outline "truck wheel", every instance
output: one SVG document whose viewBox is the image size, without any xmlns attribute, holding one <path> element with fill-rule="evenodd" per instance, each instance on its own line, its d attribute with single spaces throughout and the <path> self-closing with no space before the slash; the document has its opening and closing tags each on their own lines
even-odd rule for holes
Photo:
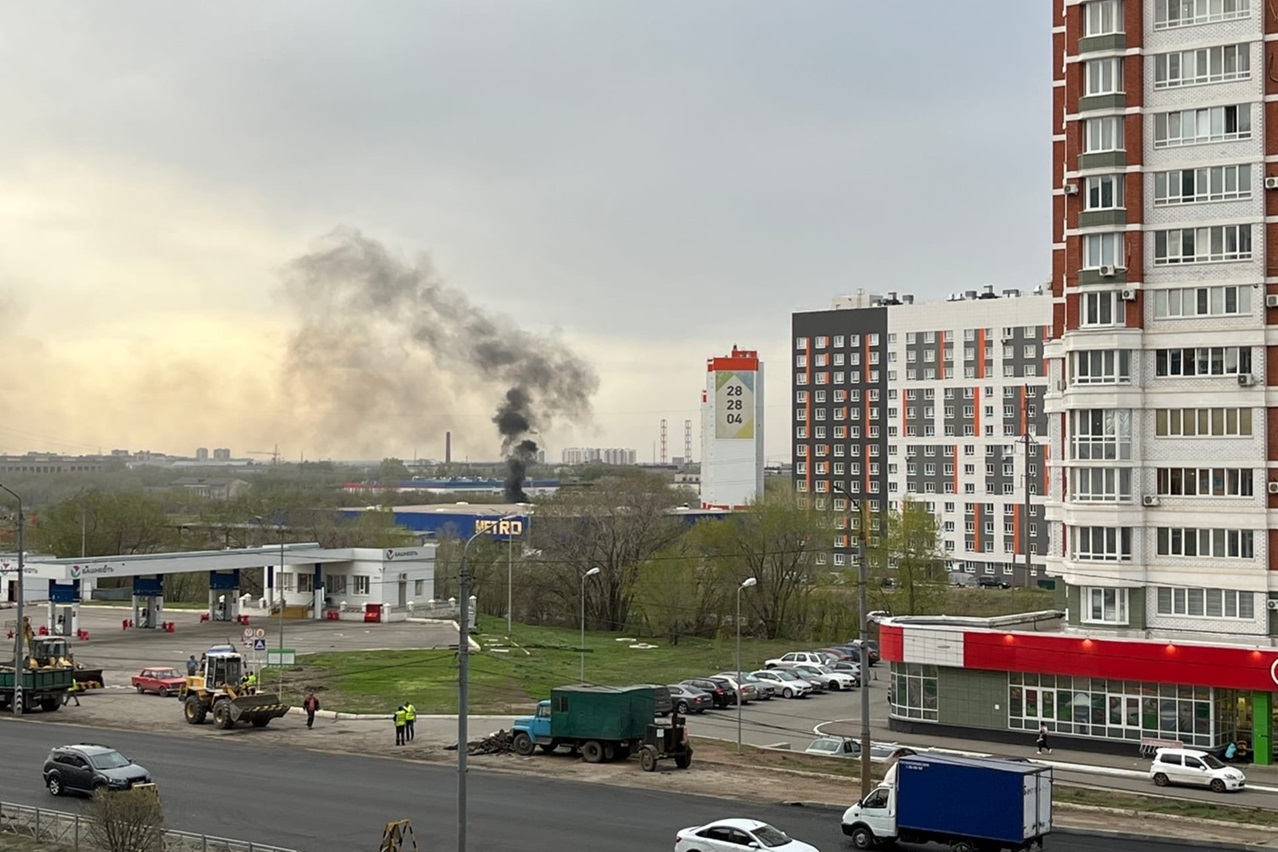
<svg viewBox="0 0 1278 852">
<path fill-rule="evenodd" d="M 876 840 L 875 836 L 871 830 L 864 826 L 856 826 L 851 833 L 851 842 L 854 847 L 858 849 L 872 849 L 876 844 Z"/>
<path fill-rule="evenodd" d="M 514 751 L 519 755 L 524 756 L 529 756 L 533 754 L 535 750 L 535 744 L 531 738 L 527 733 L 521 731 L 514 735 L 512 743 Z"/>
<path fill-rule="evenodd" d="M 40 707 L 42 711 L 49 712 L 57 711 L 61 707 L 61 703 L 56 697 L 48 697 L 40 699 Z"/>
<path fill-rule="evenodd" d="M 598 763 L 602 762 L 604 750 L 602 744 L 597 741 L 587 741 L 581 745 L 580 749 L 584 761 L 588 763 Z"/>
<path fill-rule="evenodd" d="M 184 702 L 184 715 L 188 723 L 194 725 L 198 725 L 203 724 L 206 718 L 207 709 L 196 695 L 189 695 Z"/>
<path fill-rule="evenodd" d="M 677 767 L 682 770 L 688 769 L 692 763 L 692 753 L 689 749 L 686 753 L 675 756 L 675 762 Z"/>
<path fill-rule="evenodd" d="M 230 705 L 228 701 L 223 700 L 214 705 L 213 710 L 213 722 L 219 729 L 228 730 L 234 727 L 235 722 L 232 716 Z"/>
<path fill-rule="evenodd" d="M 647 772 L 652 772 L 656 770 L 658 762 L 657 751 L 653 746 L 645 745 L 640 752 L 641 768 Z"/>
<path fill-rule="evenodd" d="M 960 840 L 952 844 L 951 848 L 951 852 L 976 852 L 974 845 L 967 841 Z"/>
<path fill-rule="evenodd" d="M 611 743 L 605 745 L 603 749 L 603 757 L 604 761 L 609 762 L 615 760 L 617 757 L 617 747 Z"/>
</svg>

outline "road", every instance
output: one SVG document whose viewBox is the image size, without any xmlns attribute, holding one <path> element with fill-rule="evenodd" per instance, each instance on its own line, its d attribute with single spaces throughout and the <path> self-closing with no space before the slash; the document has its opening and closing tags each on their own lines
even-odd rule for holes
<svg viewBox="0 0 1278 852">
<path fill-rule="evenodd" d="M 81 802 L 73 799 L 54 800 L 44 791 L 38 773 L 51 746 L 93 738 L 107 741 L 150 769 L 159 785 L 170 828 L 255 841 L 314 852 L 345 852 L 375 848 L 386 820 L 411 818 L 420 847 L 443 852 L 456 851 L 456 772 L 450 768 L 380 759 L 124 732 L 89 738 L 82 727 L 0 719 L 0 787 L 6 800 L 73 811 Z M 643 852 L 672 848 L 675 830 L 725 816 L 746 815 L 769 821 L 827 852 L 849 848 L 840 831 L 837 811 L 739 803 L 712 798 L 476 771 L 469 778 L 469 849 L 491 852 L 601 848 L 616 852 Z M 1059 852 L 1159 852 L 1165 845 L 1120 839 L 1057 835 L 1050 845 Z M 1177 846 L 1186 852 L 1208 852 L 1209 846 Z"/>
</svg>

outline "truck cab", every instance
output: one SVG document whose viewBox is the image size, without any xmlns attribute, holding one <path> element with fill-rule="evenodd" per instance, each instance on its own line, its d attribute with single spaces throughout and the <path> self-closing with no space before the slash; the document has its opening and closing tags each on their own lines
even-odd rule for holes
<svg viewBox="0 0 1278 852">
<path fill-rule="evenodd" d="M 512 728 L 513 732 L 524 732 L 538 745 L 547 745 L 552 741 L 551 732 L 551 702 L 547 699 L 538 703 L 535 715 L 515 719 Z"/>
<path fill-rule="evenodd" d="M 866 849 L 897 837 L 896 811 L 896 796 L 894 786 L 881 785 L 872 790 L 865 798 L 849 807 L 842 817 L 842 829 L 844 834 L 852 838 L 854 848 Z"/>
</svg>

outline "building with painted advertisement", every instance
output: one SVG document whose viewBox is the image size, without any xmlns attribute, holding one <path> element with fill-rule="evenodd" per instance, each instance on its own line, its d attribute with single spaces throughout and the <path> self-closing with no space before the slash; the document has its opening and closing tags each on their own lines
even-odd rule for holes
<svg viewBox="0 0 1278 852">
<path fill-rule="evenodd" d="M 730 355 L 708 359 L 706 385 L 701 402 L 702 421 L 701 425 L 702 451 L 700 498 L 702 509 L 732 509 L 746 506 L 762 494 L 764 489 L 764 371 L 756 351 L 738 349 L 735 345 Z"/>
<path fill-rule="evenodd" d="M 1209 748 L 1233 742 L 1247 744 L 1258 764 L 1273 762 L 1274 695 L 1278 690 L 1278 648 L 1144 639 L 1122 639 L 1058 631 L 1059 611 L 989 619 L 917 616 L 886 619 L 880 623 L 880 649 L 891 675 L 890 725 L 894 730 L 1030 742 L 1041 725 L 1074 747 L 1135 752 L 1140 745 L 1171 744 Z"/>
</svg>

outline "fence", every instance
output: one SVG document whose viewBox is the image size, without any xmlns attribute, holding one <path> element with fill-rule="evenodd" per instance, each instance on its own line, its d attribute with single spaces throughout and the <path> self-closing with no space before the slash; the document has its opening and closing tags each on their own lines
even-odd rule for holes
<svg viewBox="0 0 1278 852">
<path fill-rule="evenodd" d="M 74 852 L 98 852 L 89 845 L 87 837 L 90 819 L 81 815 L 0 801 L 0 831 L 60 846 Z M 260 843 L 169 830 L 163 833 L 163 852 L 294 852 L 298 851 Z"/>
</svg>

